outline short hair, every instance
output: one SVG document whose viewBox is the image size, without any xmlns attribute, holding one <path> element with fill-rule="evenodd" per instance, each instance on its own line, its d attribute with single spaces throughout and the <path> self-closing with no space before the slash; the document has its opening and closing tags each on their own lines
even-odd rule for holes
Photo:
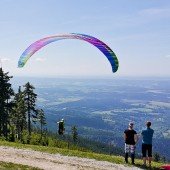
<svg viewBox="0 0 170 170">
<path fill-rule="evenodd" d="M 150 127 L 151 126 L 151 122 L 149 121 L 146 122 L 147 127 Z"/>
</svg>

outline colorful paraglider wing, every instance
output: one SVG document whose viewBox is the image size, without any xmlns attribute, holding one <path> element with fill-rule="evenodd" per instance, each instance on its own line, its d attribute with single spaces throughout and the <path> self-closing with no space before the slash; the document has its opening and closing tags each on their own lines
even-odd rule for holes
<svg viewBox="0 0 170 170">
<path fill-rule="evenodd" d="M 23 67 L 31 56 L 40 49 L 48 44 L 59 40 L 66 39 L 78 39 L 86 41 L 90 43 L 96 47 L 106 56 L 110 63 L 112 67 L 112 71 L 115 72 L 117 71 L 119 65 L 118 60 L 115 54 L 105 43 L 94 37 L 88 35 L 82 34 L 72 33 L 70 34 L 64 34 L 48 37 L 41 39 L 37 41 L 32 44 L 24 51 L 19 59 L 18 63 L 18 67 Z"/>
</svg>

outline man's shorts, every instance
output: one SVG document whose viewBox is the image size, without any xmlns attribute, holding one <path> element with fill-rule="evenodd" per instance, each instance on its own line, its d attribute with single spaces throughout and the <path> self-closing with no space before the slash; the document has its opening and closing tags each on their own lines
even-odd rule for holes
<svg viewBox="0 0 170 170">
<path fill-rule="evenodd" d="M 142 153 L 143 157 L 146 157 L 146 153 L 148 150 L 148 157 L 152 157 L 152 145 L 150 144 L 142 144 Z"/>
<path fill-rule="evenodd" d="M 133 153 L 135 152 L 135 147 L 136 149 L 135 145 L 130 145 L 125 143 L 125 153 L 130 153 L 128 152 Z"/>
</svg>

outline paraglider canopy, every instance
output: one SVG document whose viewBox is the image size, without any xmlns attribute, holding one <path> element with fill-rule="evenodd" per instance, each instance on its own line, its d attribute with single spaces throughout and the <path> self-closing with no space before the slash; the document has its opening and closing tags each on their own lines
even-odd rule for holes
<svg viewBox="0 0 170 170">
<path fill-rule="evenodd" d="M 112 71 L 115 72 L 118 70 L 119 65 L 118 60 L 115 54 L 111 49 L 111 48 L 106 45 L 105 43 L 94 37 L 88 35 L 76 33 L 72 33 L 68 34 L 62 34 L 54 36 L 46 37 L 37 41 L 32 44 L 23 52 L 18 61 L 18 67 L 24 67 L 24 66 L 30 57 L 37 51 L 48 44 L 59 40 L 68 39 L 77 39 L 81 40 L 86 41 L 98 48 L 106 57 L 109 61 L 112 67 Z"/>
</svg>

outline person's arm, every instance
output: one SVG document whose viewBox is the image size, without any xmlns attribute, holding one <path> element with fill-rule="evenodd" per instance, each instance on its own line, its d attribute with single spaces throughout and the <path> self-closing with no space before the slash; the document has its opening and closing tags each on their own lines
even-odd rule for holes
<svg viewBox="0 0 170 170">
<path fill-rule="evenodd" d="M 138 136 L 139 135 L 135 134 L 135 145 L 138 141 Z"/>
<path fill-rule="evenodd" d="M 124 140 L 126 143 L 126 140 L 127 136 L 126 138 L 126 133 L 124 133 Z"/>
</svg>

